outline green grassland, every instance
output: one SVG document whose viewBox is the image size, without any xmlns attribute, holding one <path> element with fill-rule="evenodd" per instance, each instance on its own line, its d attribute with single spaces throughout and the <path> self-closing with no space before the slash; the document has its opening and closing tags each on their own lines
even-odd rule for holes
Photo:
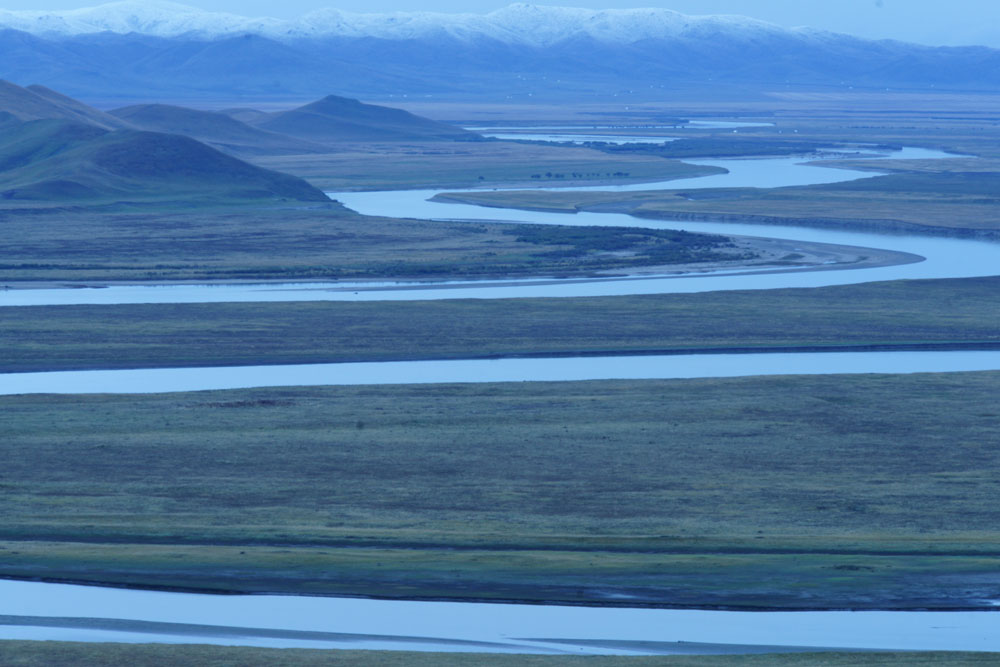
<svg viewBox="0 0 1000 667">
<path fill-rule="evenodd" d="M 46 119 L 22 123 L 10 121 L 0 123 L 0 200 L 104 203 L 118 201 L 174 201 L 203 202 L 276 200 L 303 202 L 326 201 L 324 194 L 301 179 L 251 165 L 184 136 L 128 130 L 110 131 L 90 125 L 60 119 Z"/>
<path fill-rule="evenodd" d="M 543 146 L 498 141 L 476 142 L 381 144 L 346 145 L 340 152 L 320 155 L 263 156 L 251 158 L 255 164 L 298 176 L 327 191 L 476 187 L 508 185 L 580 185 L 667 180 L 721 173 L 718 168 L 690 165 L 656 156 L 638 155 L 613 156 L 588 148 Z"/>
<path fill-rule="evenodd" d="M 612 657 L 606 656 L 554 656 L 368 651 L 349 651 L 177 645 L 88 644 L 84 643 L 8 641 L 0 643 L 0 659 L 6 667 L 67 667 L 81 665 L 134 665 L 138 667 L 171 664 L 196 664 L 206 667 L 310 667 L 318 665 L 336 665 L 344 667 L 434 667 L 439 666 L 472 667 L 644 667 L 715 667 L 719 666 L 754 667 L 772 666 L 791 667 L 826 665 L 833 667 L 866 667 L 872 665 L 894 665 L 920 667 L 931 665 L 992 665 L 997 659 L 997 654 L 960 652 L 889 653 L 825 653 L 764 655 Z"/>
<path fill-rule="evenodd" d="M 726 237 L 667 233 L 638 229 L 595 228 L 583 233 L 572 227 L 532 229 L 507 224 L 439 222 L 359 216 L 334 203 L 300 206 L 238 205 L 146 207 L 121 205 L 110 208 L 52 206 L 0 208 L 0 223 L 5 235 L 4 257 L 0 260 L 0 282 L 33 281 L 126 281 L 141 282 L 183 280 L 215 281 L 262 280 L 332 280 L 346 278 L 439 278 L 453 276 L 495 276 L 537 274 L 584 274 L 599 269 L 624 268 L 670 261 L 713 261 L 732 246 Z"/>
<path fill-rule="evenodd" d="M 666 158 L 681 159 L 686 158 L 715 157 L 726 158 L 764 156 L 799 155 L 822 151 L 838 150 L 839 145 L 834 143 L 824 143 L 805 140 L 756 137 L 734 137 L 730 134 L 722 136 L 711 136 L 692 138 L 680 138 L 674 141 L 657 144 L 616 144 L 604 142 L 589 142 L 588 146 L 614 156 L 627 155 L 653 155 Z"/>
<path fill-rule="evenodd" d="M 832 667 L 865 667 L 873 665 L 892 665 L 920 667 L 932 665 L 993 665 L 998 654 L 961 652 L 887 653 L 828 653 L 706 656 L 648 656 L 636 657 L 508 655 L 473 653 L 419 653 L 409 652 L 283 649 L 211 646 L 165 645 L 91 644 L 85 643 L 8 641 L 0 643 L 0 659 L 6 667 L 67 667 L 81 665 L 134 665 L 138 667 L 172 664 L 196 664 L 206 667 L 310 667 L 318 665 L 336 665 L 344 667 L 472 667 L 653 667 L 716 667 L 720 666 L 753 667 L 771 666 L 790 667 L 825 665 Z"/>
<path fill-rule="evenodd" d="M 0 575 L 203 589 L 412 597 L 614 603 L 638 603 L 745 608 L 973 608 L 998 595 L 1000 559 L 996 489 L 1000 421 L 994 408 L 1000 373 L 773 377 L 714 380 L 296 388 L 122 396 L 13 396 L 0 398 L 5 420 Z"/>
<path fill-rule="evenodd" d="M 30 307 L 5 308 L 2 312 L 0 372 L 70 369 L 264 364 L 478 357 L 543 354 L 687 352 L 738 349 L 764 351 L 775 348 L 858 349 L 874 346 L 985 348 L 1000 345 L 999 277 L 952 280 L 896 281 L 820 288 L 564 299 L 453 300 L 418 302 L 309 302 Z"/>
</svg>

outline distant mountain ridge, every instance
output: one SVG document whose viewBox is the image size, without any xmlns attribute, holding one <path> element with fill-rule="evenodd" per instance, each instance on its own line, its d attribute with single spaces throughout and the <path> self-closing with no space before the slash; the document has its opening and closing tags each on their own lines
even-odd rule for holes
<svg viewBox="0 0 1000 667">
<path fill-rule="evenodd" d="M 420 96 L 501 101 L 654 100 L 680 90 L 699 94 L 812 88 L 1000 91 L 1000 50 L 983 47 L 930 47 L 885 40 L 876 41 L 809 29 L 788 29 L 741 16 L 688 16 L 665 9 L 595 10 L 515 4 L 485 15 L 428 13 L 356 14 L 327 9 L 290 21 L 212 13 L 160 0 L 127 0 L 93 8 L 66 11 L 0 12 L 0 77 L 21 83 L 38 82 L 76 96 L 144 102 L 154 98 L 305 101 L 331 89 L 350 97 L 381 100 Z"/>
<path fill-rule="evenodd" d="M 808 30 L 787 30 L 772 24 L 741 16 L 689 16 L 665 8 L 595 10 L 516 3 L 487 14 L 418 12 L 357 13 L 328 8 L 313 11 L 297 19 L 251 18 L 228 13 L 208 12 L 187 5 L 159 0 L 126 0 L 83 9 L 39 11 L 0 11 L 0 26 L 37 35 L 79 35 L 109 32 L 120 34 L 134 33 L 164 38 L 189 37 L 212 39 L 250 34 L 281 40 L 333 37 L 390 39 L 401 40 L 448 37 L 466 40 L 489 39 L 510 44 L 549 45 L 584 35 L 604 42 L 631 43 L 658 37 L 678 37 L 713 31 L 748 31 L 799 32 L 808 35 Z"/>
</svg>

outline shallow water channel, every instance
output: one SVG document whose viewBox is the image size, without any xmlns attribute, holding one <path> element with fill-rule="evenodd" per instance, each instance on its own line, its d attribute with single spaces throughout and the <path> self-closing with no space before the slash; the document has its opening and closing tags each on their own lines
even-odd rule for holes
<svg viewBox="0 0 1000 667">
<path fill-rule="evenodd" d="M 1000 370 L 1000 351 L 887 351 L 883 352 L 834 352 L 703 354 L 476 359 L 220 367 L 69 371 L 0 374 L 0 395 L 43 393 L 75 394 L 84 393 L 150 393 L 289 386 L 461 383 L 703 378 L 764 375 L 946 372 Z"/>
<path fill-rule="evenodd" d="M 790 652 L 821 649 L 1000 651 L 1000 614 L 985 612 L 743 612 L 377 600 L 284 596 L 225 596 L 129 590 L 32 582 L 0 581 L 0 638 L 128 642 L 192 643 L 285 647 L 487 652 L 602 654 L 684 654 Z"/>
</svg>

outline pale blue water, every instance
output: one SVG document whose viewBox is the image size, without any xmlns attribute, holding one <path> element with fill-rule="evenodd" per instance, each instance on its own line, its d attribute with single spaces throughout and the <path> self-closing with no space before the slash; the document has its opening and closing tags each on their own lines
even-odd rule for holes
<svg viewBox="0 0 1000 667">
<path fill-rule="evenodd" d="M 0 374 L 0 395 L 35 393 L 145 393 L 285 386 L 554 381 L 728 377 L 763 375 L 947 372 L 986 370 L 1000 370 L 1000 351 L 926 351 L 918 352 L 837 352 L 811 353 L 713 354 L 587 357 L 479 359 L 219 367 L 73 371 Z"/>
<path fill-rule="evenodd" d="M 573 641 L 597 639 L 627 641 L 690 642 L 738 645 L 756 645 L 874 649 L 1000 651 L 1000 614 L 985 612 L 743 612 L 373 600 L 285 596 L 226 596 L 142 591 L 0 580 L 0 614 L 16 616 L 22 625 L 0 625 L 0 638 L 56 639 L 86 641 L 140 641 L 292 647 L 540 653 L 565 652 L 580 654 L 639 654 L 653 650 L 600 648 Z M 237 628 L 354 634 L 337 642 L 266 637 L 247 629 L 238 637 L 231 631 L 166 634 L 162 632 L 115 632 L 31 626 L 31 618 L 56 616 L 210 625 Z M 489 642 L 490 648 L 463 647 L 456 642 Z M 365 640 L 363 635 L 383 635 Z"/>
<path fill-rule="evenodd" d="M 486 133 L 482 136 L 503 140 L 522 140 L 581 144 L 589 142 L 599 142 L 619 145 L 636 144 L 660 144 L 676 140 L 676 137 L 629 135 L 598 135 L 574 133 L 570 134 L 546 133 L 501 133 Z"/>
</svg>

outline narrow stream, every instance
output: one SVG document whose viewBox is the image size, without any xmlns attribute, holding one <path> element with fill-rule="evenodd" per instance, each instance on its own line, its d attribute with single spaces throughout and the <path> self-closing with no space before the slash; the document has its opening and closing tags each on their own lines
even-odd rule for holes
<svg viewBox="0 0 1000 667">
<path fill-rule="evenodd" d="M 881 352 L 844 352 L 607 356 L 379 362 L 283 365 L 40 372 L 0 374 L 0 395 L 44 393 L 70 394 L 115 393 L 151 393 L 290 386 L 463 383 L 729 377 L 767 375 L 948 372 L 1000 370 L 1000 351 L 885 351 Z"/>
</svg>

